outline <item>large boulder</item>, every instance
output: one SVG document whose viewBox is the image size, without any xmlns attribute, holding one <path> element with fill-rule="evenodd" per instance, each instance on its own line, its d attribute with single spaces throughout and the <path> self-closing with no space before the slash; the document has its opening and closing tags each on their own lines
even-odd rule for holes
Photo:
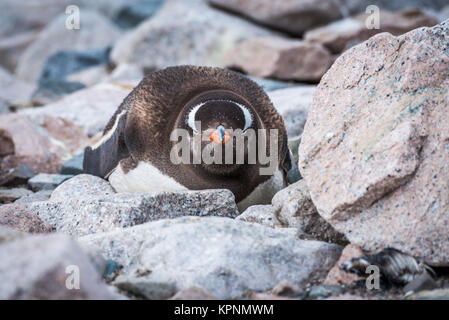
<svg viewBox="0 0 449 320">
<path fill-rule="evenodd" d="M 122 298 L 119 294 L 103 283 L 88 256 L 75 241 L 64 235 L 39 235 L 26 237 L 4 242 L 0 246 L 0 299 L 118 299 Z"/>
<path fill-rule="evenodd" d="M 256 224 L 248 223 L 220 217 L 185 217 L 147 223 L 142 225 L 106 233 L 91 235 L 80 238 L 81 243 L 100 248 L 105 258 L 113 260 L 123 265 L 125 274 L 140 278 L 140 282 L 163 282 L 174 285 L 177 290 L 183 290 L 193 286 L 205 288 L 221 299 L 237 298 L 252 291 L 265 291 L 272 288 L 282 280 L 287 280 L 299 286 L 304 286 L 309 282 L 323 277 L 339 257 L 342 248 L 337 245 L 314 241 L 301 241 L 292 230 L 278 230 Z"/>
<path fill-rule="evenodd" d="M 449 243 L 447 239 L 449 219 L 449 103 L 449 54 L 447 47 L 449 40 L 449 20 L 432 28 L 421 28 L 398 37 L 385 33 L 376 36 L 343 54 L 324 77 L 317 89 L 304 131 L 299 149 L 299 168 L 319 213 L 339 231 L 344 233 L 351 242 L 360 245 L 364 250 L 372 251 L 387 247 L 393 247 L 420 258 L 433 265 L 449 265 Z"/>
<path fill-rule="evenodd" d="M 136 63 L 147 71 L 164 68 L 168 66 L 184 64 L 197 65 L 222 66 L 222 59 L 225 52 L 239 42 L 250 37 L 268 35 L 273 33 L 238 18 L 209 7 L 202 1 L 179 1 L 171 0 L 166 3 L 155 16 L 143 22 L 136 28 L 118 40 L 111 53 L 111 59 L 115 64 L 126 63 Z"/>
<path fill-rule="evenodd" d="M 265 78 L 273 78 L 283 80 L 292 80 L 312 82 L 318 82 L 332 64 L 332 57 L 328 50 L 321 45 L 298 40 L 294 40 L 271 36 L 269 37 L 257 37 L 243 41 L 230 50 L 229 50 L 224 59 L 225 66 L 234 69 L 241 70 L 253 76 Z"/>
<path fill-rule="evenodd" d="M 235 202 L 234 196 L 231 191 L 218 189 L 210 190 L 174 192 L 164 192 L 140 194 L 136 193 L 114 193 L 107 181 L 95 176 L 85 175 L 78 175 L 60 185 L 54 192 L 48 201 L 29 202 L 4 205 L 0 207 L 0 216 L 5 212 L 10 212 L 12 207 L 16 210 L 20 210 L 42 220 L 52 228 L 59 232 L 74 236 L 80 236 L 93 233 L 110 231 L 140 224 L 150 221 L 183 216 L 213 216 L 234 217 L 238 215 L 238 211 Z"/>
<path fill-rule="evenodd" d="M 294 35 L 299 36 L 305 31 L 316 26 L 326 24 L 334 20 L 341 18 L 343 14 L 342 7 L 339 0 L 317 0 L 313 1 L 305 0 L 284 0 L 280 1 L 264 0 L 208 0 L 212 5 L 237 13 L 259 23 Z"/>
<path fill-rule="evenodd" d="M 32 82 L 37 81 L 40 75 L 45 62 L 52 54 L 62 50 L 83 50 L 100 49 L 110 45 L 120 36 L 120 32 L 106 17 L 95 11 L 83 10 L 80 14 L 80 29 L 76 29 L 72 30 L 65 27 L 67 15 L 63 14 L 57 17 L 48 24 L 42 31 L 37 38 L 25 51 L 21 57 L 16 70 L 17 75 L 20 79 Z"/>
</svg>

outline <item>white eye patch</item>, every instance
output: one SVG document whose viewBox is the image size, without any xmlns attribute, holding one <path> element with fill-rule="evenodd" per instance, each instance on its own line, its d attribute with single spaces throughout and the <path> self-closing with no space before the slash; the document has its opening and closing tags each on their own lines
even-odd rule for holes
<svg viewBox="0 0 449 320">
<path fill-rule="evenodd" d="M 198 110 L 209 101 L 220 101 L 229 102 L 234 104 L 238 106 L 241 110 L 244 116 L 245 121 L 245 125 L 243 131 L 247 130 L 252 124 L 253 120 L 253 118 L 250 112 L 247 107 L 241 104 L 231 100 L 209 100 L 194 106 L 189 112 L 188 114 L 187 121 L 188 126 L 192 129 L 194 133 L 197 133 L 197 130 L 195 126 L 195 117 Z"/>
</svg>

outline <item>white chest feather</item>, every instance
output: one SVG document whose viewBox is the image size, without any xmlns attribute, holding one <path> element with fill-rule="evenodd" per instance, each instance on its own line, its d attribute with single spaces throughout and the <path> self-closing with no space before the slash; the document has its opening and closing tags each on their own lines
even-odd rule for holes
<svg viewBox="0 0 449 320">
<path fill-rule="evenodd" d="M 286 187 L 285 180 L 284 182 L 283 174 L 281 170 L 277 170 L 273 176 L 268 180 L 258 186 L 244 199 L 240 201 L 237 205 L 240 212 L 242 212 L 248 207 L 253 205 L 266 204 L 270 204 L 273 197 L 277 192 Z"/>
<path fill-rule="evenodd" d="M 141 193 L 167 191 L 179 191 L 188 190 L 187 188 L 177 182 L 172 178 L 161 173 L 157 168 L 146 162 L 140 162 L 135 168 L 126 173 L 125 174 L 120 165 L 119 164 L 110 175 L 108 179 L 113 188 L 118 192 Z"/>
</svg>

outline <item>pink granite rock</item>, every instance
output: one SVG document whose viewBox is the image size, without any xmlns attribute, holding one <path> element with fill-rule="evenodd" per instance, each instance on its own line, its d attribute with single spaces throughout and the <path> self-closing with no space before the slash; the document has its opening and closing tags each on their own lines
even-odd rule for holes
<svg viewBox="0 0 449 320">
<path fill-rule="evenodd" d="M 299 168 L 306 181 L 313 201 L 319 213 L 339 231 L 344 233 L 351 242 L 359 245 L 365 250 L 370 251 L 388 247 L 394 247 L 434 265 L 449 265 L 449 242 L 448 238 L 449 210 L 449 72 L 449 20 L 432 28 L 420 28 L 398 37 L 385 33 L 377 35 L 342 55 L 323 78 L 317 89 L 303 134 L 299 152 Z"/>
<path fill-rule="evenodd" d="M 269 36 L 270 37 L 259 37 L 244 41 L 229 51 L 225 58 L 225 65 L 228 67 L 241 70 L 251 75 L 259 77 L 274 78 L 284 80 L 292 80 L 316 82 L 320 80 L 324 73 L 328 70 L 332 63 L 332 57 L 328 50 L 321 45 L 302 41 Z"/>
</svg>

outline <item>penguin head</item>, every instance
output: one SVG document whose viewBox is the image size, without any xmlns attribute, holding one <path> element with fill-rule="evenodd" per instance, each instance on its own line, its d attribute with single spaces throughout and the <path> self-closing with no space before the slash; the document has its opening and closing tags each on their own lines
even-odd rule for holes
<svg viewBox="0 0 449 320">
<path fill-rule="evenodd" d="M 253 144 L 257 143 L 257 136 L 249 136 L 249 131 L 256 133 L 260 125 L 255 112 L 250 104 L 242 97 L 232 92 L 221 90 L 211 90 L 202 93 L 190 100 L 186 105 L 183 112 L 180 116 L 180 127 L 188 130 L 191 137 L 191 142 L 190 146 L 192 155 L 202 157 L 201 168 L 212 174 L 227 175 L 237 172 L 241 165 L 248 161 L 248 144 Z M 214 162 L 203 161 L 202 154 L 198 156 L 198 152 L 208 152 L 210 157 L 214 157 Z"/>
</svg>

